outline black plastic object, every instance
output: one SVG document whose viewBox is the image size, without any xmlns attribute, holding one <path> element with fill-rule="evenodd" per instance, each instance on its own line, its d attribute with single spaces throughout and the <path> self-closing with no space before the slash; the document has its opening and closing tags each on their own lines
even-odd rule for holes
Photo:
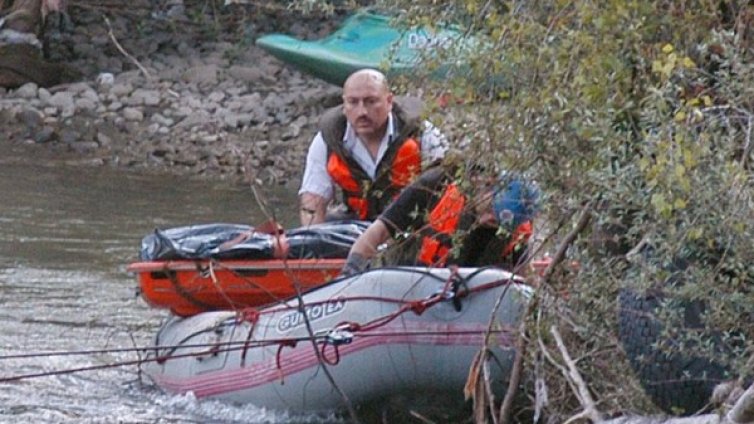
<svg viewBox="0 0 754 424">
<path fill-rule="evenodd" d="M 689 415 L 703 410 L 709 406 L 710 397 L 715 386 L 726 378 L 726 370 L 724 366 L 709 359 L 682 353 L 669 353 L 660 346 L 676 343 L 662 337 L 665 324 L 661 321 L 656 312 L 665 299 L 662 294 L 641 293 L 625 289 L 619 293 L 619 337 L 628 358 L 645 392 L 655 405 L 668 413 L 679 413 Z M 699 318 L 704 306 L 697 302 L 686 302 L 683 306 L 685 328 L 699 328 L 701 324 Z M 713 336 L 712 340 L 718 346 L 723 344 Z"/>
<path fill-rule="evenodd" d="M 293 259 L 322 258 L 346 258 L 352 245 L 371 223 L 370 221 L 348 220 L 341 220 L 292 229 L 286 232 L 289 249 L 288 258 Z"/>
<path fill-rule="evenodd" d="M 140 254 L 140 259 L 146 261 L 189 259 L 272 259 L 274 243 L 277 236 L 255 232 L 252 226 L 237 224 L 214 223 L 179 227 L 162 230 L 156 230 L 142 239 Z M 288 230 L 285 234 L 289 247 L 288 259 L 319 258 L 345 258 L 352 244 L 366 229 L 371 222 L 365 221 L 348 220 L 331 222 Z"/>
</svg>

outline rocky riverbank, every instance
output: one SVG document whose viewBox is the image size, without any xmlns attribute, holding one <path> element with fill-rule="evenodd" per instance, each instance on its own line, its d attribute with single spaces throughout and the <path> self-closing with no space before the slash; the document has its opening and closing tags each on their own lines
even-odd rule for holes
<svg viewBox="0 0 754 424">
<path fill-rule="evenodd" d="M 246 181 L 255 180 L 268 184 L 296 183 L 301 174 L 307 148 L 322 109 L 338 103 L 340 89 L 293 70 L 254 45 L 257 36 L 268 32 L 284 32 L 307 38 L 318 37 L 330 32 L 339 21 L 339 15 L 305 17 L 289 11 L 234 5 L 212 10 L 196 9 L 211 3 L 186 4 L 186 10 L 173 15 L 148 0 L 129 4 L 129 8 L 71 6 L 67 31 L 46 32 L 51 60 L 67 63 L 83 74 L 80 82 L 46 88 L 30 83 L 13 90 L 0 89 L 0 123 L 5 142 L 29 155 L 61 158 L 91 165 L 106 165 Z"/>
</svg>

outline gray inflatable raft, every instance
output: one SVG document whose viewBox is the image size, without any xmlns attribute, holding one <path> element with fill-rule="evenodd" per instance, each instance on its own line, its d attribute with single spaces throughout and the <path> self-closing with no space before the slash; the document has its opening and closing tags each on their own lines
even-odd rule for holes
<svg viewBox="0 0 754 424">
<path fill-rule="evenodd" d="M 515 331 L 532 289 L 511 274 L 499 269 L 468 269 L 384 268 L 336 281 L 302 296 L 303 305 L 296 299 L 262 309 L 231 312 L 208 312 L 185 318 L 171 317 L 161 328 L 155 339 L 156 349 L 142 369 L 163 390 L 175 393 L 193 392 L 198 398 L 207 397 L 289 411 L 313 411 L 343 407 L 343 399 L 321 368 L 326 367 L 340 390 L 357 406 L 396 393 L 446 392 L 461 397 L 473 359 L 487 339 L 492 351 L 488 364 L 498 400 L 503 397 L 514 354 Z M 492 336 L 485 339 L 487 329 L 492 327 Z"/>
</svg>

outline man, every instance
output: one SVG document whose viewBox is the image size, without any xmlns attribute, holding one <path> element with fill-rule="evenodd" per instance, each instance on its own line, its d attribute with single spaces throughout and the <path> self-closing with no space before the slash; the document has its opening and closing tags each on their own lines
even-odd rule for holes
<svg viewBox="0 0 754 424">
<path fill-rule="evenodd" d="M 300 191 L 300 218 L 302 226 L 325 222 L 327 209 L 334 196 L 335 185 L 343 191 L 344 202 L 350 217 L 363 220 L 373 220 L 401 190 L 417 176 L 423 167 L 436 160 L 442 158 L 447 147 L 446 139 L 429 123 L 421 120 L 421 102 L 415 98 L 394 98 L 384 74 L 372 69 L 365 69 L 354 72 L 345 82 L 343 89 L 343 104 L 325 112 L 320 122 L 320 129 L 310 145 Z"/>
<path fill-rule="evenodd" d="M 408 232 L 418 241 L 418 253 L 414 255 L 413 264 L 428 266 L 442 267 L 452 263 L 461 266 L 474 266 L 499 265 L 511 270 L 526 253 L 528 242 L 533 230 L 532 220 L 537 211 L 539 192 L 535 185 L 512 175 L 489 178 L 481 175 L 470 176 L 468 187 L 456 180 L 457 173 L 445 166 L 428 170 L 402 192 L 398 198 L 385 210 L 355 242 L 351 249 L 342 274 L 350 275 L 364 271 L 377 252 L 378 247 L 390 239 Z"/>
</svg>

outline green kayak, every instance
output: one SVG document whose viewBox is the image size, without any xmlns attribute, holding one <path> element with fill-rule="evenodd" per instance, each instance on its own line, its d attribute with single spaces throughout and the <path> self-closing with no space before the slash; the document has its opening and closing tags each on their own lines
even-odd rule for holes
<svg viewBox="0 0 754 424">
<path fill-rule="evenodd" d="M 386 71 L 388 76 L 403 75 L 414 75 L 423 58 L 432 55 L 439 58 L 444 51 L 460 42 L 468 45 L 469 40 L 464 38 L 460 31 L 448 28 L 442 29 L 416 28 L 396 28 L 390 17 L 369 12 L 359 12 L 348 18 L 337 31 L 322 39 L 310 41 L 300 40 L 287 35 L 273 34 L 263 36 L 257 39 L 256 44 L 277 58 L 303 72 L 340 86 L 351 73 L 361 68 L 374 68 Z M 451 64 L 450 60 L 441 60 L 440 65 L 433 75 L 438 76 L 444 75 Z"/>
</svg>

